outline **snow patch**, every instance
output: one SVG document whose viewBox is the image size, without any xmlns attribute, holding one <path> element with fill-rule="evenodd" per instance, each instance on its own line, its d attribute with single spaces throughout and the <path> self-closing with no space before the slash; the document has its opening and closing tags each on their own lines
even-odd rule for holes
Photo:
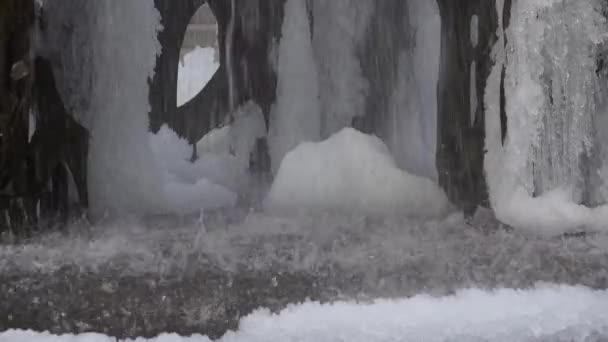
<svg viewBox="0 0 608 342">
<path fill-rule="evenodd" d="M 447 199 L 443 192 L 429 179 L 412 175 L 398 168 L 388 149 L 379 138 L 363 134 L 351 128 L 345 128 L 325 141 L 318 143 L 303 143 L 286 155 L 280 167 L 265 204 L 266 208 L 279 209 L 344 210 L 377 213 L 399 213 L 409 215 L 440 215 L 447 209 Z"/>
<path fill-rule="evenodd" d="M 598 341 L 608 336 L 608 318 L 605 314 L 608 303 L 608 292 L 591 290 L 587 288 L 551 285 L 539 285 L 535 289 L 527 290 L 502 289 L 494 291 L 484 291 L 476 289 L 464 290 L 451 297 L 436 298 L 426 295 L 420 295 L 409 299 L 377 300 L 370 303 L 339 302 L 331 304 L 305 303 L 291 306 L 278 314 L 272 314 L 266 309 L 259 310 L 242 320 L 238 331 L 228 333 L 218 341 L 222 342 L 257 341 L 298 341 L 302 342 L 347 341 L 387 342 L 392 341 L 535 341 L 543 340 Z M 96 334 L 54 336 L 50 334 L 11 330 L 0 334 L 0 342 L 18 341 L 29 342 L 110 342 L 116 339 Z M 140 338 L 126 341 L 135 342 L 153 341 L 158 342 L 211 342 L 209 338 L 199 335 L 184 337 L 166 334 L 150 340 Z"/>
</svg>

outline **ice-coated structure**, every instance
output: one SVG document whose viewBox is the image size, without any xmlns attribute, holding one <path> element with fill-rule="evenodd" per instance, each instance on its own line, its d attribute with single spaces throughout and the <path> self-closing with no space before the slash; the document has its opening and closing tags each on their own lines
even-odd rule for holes
<svg viewBox="0 0 608 342">
<path fill-rule="evenodd" d="M 578 229 L 606 230 L 607 208 L 588 208 L 607 203 L 603 193 L 605 179 L 601 172 L 605 153 L 601 134 L 606 128 L 602 125 L 604 113 L 601 83 L 605 82 L 598 68 L 598 61 L 608 30 L 605 18 L 601 12 L 602 4 L 596 1 L 571 2 L 557 1 L 543 1 L 515 2 L 510 12 L 511 18 L 507 29 L 498 31 L 499 40 L 494 49 L 495 66 L 490 76 L 485 95 L 487 106 L 485 171 L 490 191 L 490 201 L 499 219 L 511 225 L 553 234 Z M 503 9 L 498 7 L 501 19 Z"/>
</svg>

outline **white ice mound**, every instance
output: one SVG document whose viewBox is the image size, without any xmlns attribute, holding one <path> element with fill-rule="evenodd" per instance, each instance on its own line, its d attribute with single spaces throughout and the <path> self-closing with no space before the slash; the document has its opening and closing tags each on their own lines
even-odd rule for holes
<svg viewBox="0 0 608 342">
<path fill-rule="evenodd" d="M 446 210 L 448 203 L 446 196 L 436 184 L 428 179 L 412 175 L 398 168 L 387 147 L 379 138 L 361 133 L 351 128 L 345 128 L 325 141 L 318 143 L 303 143 L 287 154 L 283 160 L 265 203 L 267 209 L 291 210 L 295 209 L 320 210 L 357 211 L 383 214 L 390 213 L 421 216 L 433 216 L 442 214 Z"/>
</svg>

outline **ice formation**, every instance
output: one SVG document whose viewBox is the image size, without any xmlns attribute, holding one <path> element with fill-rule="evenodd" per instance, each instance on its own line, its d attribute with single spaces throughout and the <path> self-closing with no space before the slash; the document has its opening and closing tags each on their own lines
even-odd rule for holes
<svg viewBox="0 0 608 342">
<path fill-rule="evenodd" d="M 152 2 L 122 1 L 118 4 L 107 1 L 99 1 L 94 3 L 96 19 L 91 25 L 93 33 L 91 41 L 95 42 L 93 62 L 91 66 L 95 81 L 92 90 L 91 106 L 88 110 L 92 119 L 90 128 L 91 138 L 90 146 L 89 181 L 91 210 L 94 215 L 101 215 L 107 212 L 126 214 L 141 214 L 159 209 L 163 204 L 163 194 L 161 176 L 157 171 L 152 152 L 148 144 L 148 79 L 155 67 L 156 55 L 160 47 L 156 37 L 159 27 L 159 14 Z"/>
<path fill-rule="evenodd" d="M 596 341 L 603 340 L 608 334 L 608 319 L 605 314 L 605 309 L 608 304 L 608 294 L 604 291 L 594 291 L 587 288 L 549 285 L 542 285 L 530 290 L 511 290 L 505 289 L 488 292 L 475 289 L 460 291 L 454 296 L 439 298 L 421 295 L 409 299 L 379 300 L 365 304 L 346 302 L 331 304 L 306 303 L 292 306 L 278 314 L 272 314 L 267 310 L 260 310 L 243 319 L 238 330 L 227 334 L 217 341 L 223 342 L 254 341 L 366 341 L 371 342 L 406 341 L 537 341 L 541 340 Z M 37 333 L 29 331 L 7 331 L 0 334 L 0 342 L 18 341 L 33 342 L 110 342 L 116 339 L 96 334 L 54 336 L 48 333 Z M 166 334 L 150 340 L 142 339 L 126 340 L 132 342 L 211 342 L 206 336 L 196 335 L 189 337 Z"/>
<path fill-rule="evenodd" d="M 325 141 L 318 143 L 303 143 L 286 155 L 279 169 L 265 204 L 267 209 L 299 209 L 353 211 L 372 213 L 394 213 L 426 216 L 441 215 L 447 208 L 447 200 L 441 189 L 429 179 L 412 175 L 399 169 L 386 146 L 379 138 L 363 134 L 351 128 L 345 128 Z"/>
<path fill-rule="evenodd" d="M 236 203 L 237 195 L 236 196 L 237 183 L 242 175 L 236 172 L 238 162 L 228 155 L 204 155 L 195 162 L 191 162 L 192 148 L 185 140 L 178 137 L 176 133 L 164 125 L 158 133 L 149 135 L 149 140 L 156 162 L 163 177 L 161 181 L 163 188 L 163 207 L 154 212 L 188 214 L 204 209 L 232 206 Z"/>
<path fill-rule="evenodd" d="M 606 202 L 604 197 L 600 202 L 594 195 L 595 189 L 602 184 L 594 175 L 597 141 L 594 130 L 598 107 L 599 80 L 596 72 L 598 51 L 608 32 L 604 18 L 599 11 L 599 1 L 573 1 L 551 0 L 547 1 L 516 1 L 513 5 L 511 23 L 505 34 L 499 29 L 499 41 L 494 49 L 495 66 L 489 79 L 485 97 L 487 107 L 486 132 L 486 158 L 485 169 L 490 191 L 490 200 L 498 218 L 507 224 L 550 234 L 558 234 L 576 229 L 603 230 L 607 228 L 608 209 L 600 207 L 593 209 L 582 205 Z M 501 71 L 504 66 L 506 73 L 505 85 L 508 134 L 504 146 L 501 141 L 499 100 Z"/>
<path fill-rule="evenodd" d="M 311 33 L 306 2 L 305 0 L 287 0 L 285 4 L 285 16 L 282 31 L 282 36 L 278 50 L 278 72 L 277 101 L 272 110 L 269 137 L 269 145 L 273 171 L 276 172 L 285 154 L 304 141 L 319 141 L 321 131 L 321 111 L 319 99 L 319 78 L 312 48 Z"/>
<path fill-rule="evenodd" d="M 399 166 L 411 173 L 433 179 L 437 178 L 435 162 L 437 115 L 437 85 L 439 74 L 439 68 L 441 25 L 439 11 L 434 1 L 416 0 L 408 2 L 409 21 L 414 33 L 412 37 L 413 41 L 400 55 L 396 87 L 392 91 L 389 110 L 389 119 L 386 123 L 386 141 Z"/>
<path fill-rule="evenodd" d="M 185 55 L 179 66 L 178 76 L 177 105 L 180 106 L 186 103 L 196 96 L 205 86 L 213 76 L 219 67 L 219 63 L 215 59 L 216 50 L 212 47 L 197 47 Z"/>
<path fill-rule="evenodd" d="M 155 134 L 149 133 L 149 142 L 158 166 L 164 177 L 162 181 L 165 199 L 163 209 L 158 211 L 173 213 L 191 213 L 203 209 L 226 207 L 233 207 L 236 203 L 237 195 L 245 191 L 249 183 L 249 167 L 250 155 L 254 150 L 257 139 L 264 137 L 266 133 L 264 118 L 260 108 L 252 102 L 248 102 L 233 113 L 233 123 L 210 132 L 197 143 L 198 159 L 191 161 L 193 148 L 186 140 L 181 138 L 167 126 L 162 126 L 159 132 Z"/>
<path fill-rule="evenodd" d="M 147 139 L 149 103 L 148 98 L 148 79 L 155 68 L 156 56 L 160 48 L 157 38 L 160 18 L 157 10 L 152 2 L 126 1 L 115 3 L 108 1 L 66 1 L 44 3 L 46 29 L 41 32 L 40 41 L 45 43 L 39 48 L 41 54 L 52 61 L 58 78 L 57 83 L 64 102 L 77 119 L 90 133 L 88 172 L 88 183 L 91 214 L 96 217 L 109 213 L 138 215 L 153 210 L 158 210 L 163 204 L 163 192 L 159 175 Z"/>
<path fill-rule="evenodd" d="M 314 17 L 313 38 L 313 49 L 319 72 L 320 98 L 322 115 L 321 122 L 321 137 L 326 138 L 343 128 L 350 126 L 353 118 L 364 115 L 368 83 L 362 73 L 358 52 L 375 5 L 373 1 L 347 0 L 343 1 L 327 0 L 312 0 L 312 13 Z"/>
</svg>

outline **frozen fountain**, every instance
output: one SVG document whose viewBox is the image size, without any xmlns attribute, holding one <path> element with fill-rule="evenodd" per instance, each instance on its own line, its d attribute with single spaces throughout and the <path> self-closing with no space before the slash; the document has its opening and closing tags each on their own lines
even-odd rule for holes
<svg viewBox="0 0 608 342">
<path fill-rule="evenodd" d="M 533 0 L 210 0 L 206 2 L 218 21 L 218 65 L 213 65 L 200 92 L 178 96 L 180 50 L 187 24 L 204 0 L 43 0 L 41 5 L 37 54 L 51 63 L 60 98 L 79 124 L 90 133 L 88 163 L 89 217 L 67 225 L 66 232 L 41 234 L 26 241 L 0 245 L 0 330 L 33 328 L 58 333 L 95 331 L 118 337 L 153 336 L 163 332 L 199 333 L 228 340 L 263 340 L 277 330 L 296 340 L 368 335 L 369 330 L 392 333 L 370 336 L 383 341 L 396 334 L 439 340 L 511 339 L 518 340 L 556 339 L 589 340 L 607 335 L 608 323 L 600 311 L 606 301 L 608 246 L 605 234 L 608 222 L 606 87 L 605 47 L 608 30 L 605 1 Z M 319 335 L 299 336 L 300 319 L 319 331 Z M 386 310 L 402 310 L 402 316 L 379 319 Z M 464 329 L 463 316 L 475 327 Z M 325 327 L 319 319 L 336 319 Z M 470 307 L 485 306 L 470 316 Z M 275 316 L 259 308 L 283 312 Z M 409 321 L 411 311 L 421 314 Z"/>
</svg>

